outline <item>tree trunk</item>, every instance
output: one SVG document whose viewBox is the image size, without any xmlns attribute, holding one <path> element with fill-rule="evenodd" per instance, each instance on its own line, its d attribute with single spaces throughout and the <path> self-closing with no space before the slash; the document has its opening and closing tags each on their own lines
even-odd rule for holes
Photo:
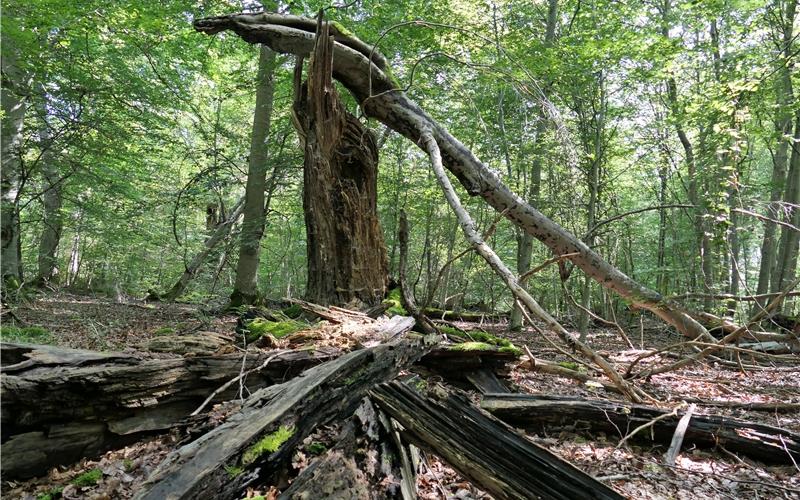
<svg viewBox="0 0 800 500">
<path fill-rule="evenodd" d="M 9 39 L 2 37 L 2 117 L 0 145 L 0 159 L 2 166 L 0 170 L 1 205 L 0 210 L 0 271 L 2 275 L 2 294 L 5 299 L 9 287 L 16 288 L 22 283 L 19 224 L 19 203 L 20 191 L 23 178 L 22 165 L 22 133 L 27 104 L 27 99 L 24 93 L 27 89 L 29 77 L 17 66 L 17 49 Z"/>
<path fill-rule="evenodd" d="M 624 404 L 603 400 L 569 397 L 514 394 L 491 394 L 482 399 L 481 407 L 509 424 L 537 431 L 543 429 L 553 432 L 555 426 L 565 425 L 573 428 L 577 422 L 597 431 L 606 431 L 612 433 L 626 432 L 660 417 L 652 426 L 652 433 L 648 430 L 642 431 L 638 437 L 642 439 L 651 437 L 654 441 L 668 444 L 680 419 L 680 414 L 665 418 L 670 412 L 664 409 L 649 406 Z M 731 452 L 737 452 L 765 462 L 788 464 L 800 459 L 800 435 L 777 427 L 725 417 L 704 415 L 694 415 L 686 433 L 686 442 L 706 446 L 722 445 Z"/>
<path fill-rule="evenodd" d="M 796 228 L 800 227 L 800 174 L 800 111 L 796 115 L 794 139 L 784 198 L 786 206 L 785 211 L 784 222 L 790 224 Z M 800 245 L 800 231 L 786 226 L 782 226 L 776 273 L 777 279 L 773 284 L 773 292 L 780 291 L 794 280 L 797 266 L 798 252 Z"/>
<path fill-rule="evenodd" d="M 536 143 L 531 165 L 529 189 L 529 203 L 535 207 L 539 206 L 539 200 L 541 188 L 543 144 L 544 134 L 547 129 L 547 118 L 541 109 L 536 127 Z M 530 269 L 533 245 L 533 236 L 526 231 L 517 237 L 517 272 L 520 277 Z M 558 19 L 558 0 L 548 0 L 548 11 L 544 43 L 546 49 L 551 47 L 555 40 L 555 36 Z M 522 310 L 514 303 L 510 319 L 510 330 L 519 330 L 522 326 Z M 544 107 L 546 103 L 542 102 L 540 106 Z"/>
<path fill-rule="evenodd" d="M 43 205 L 43 227 L 39 242 L 38 261 L 38 271 L 35 283 L 40 286 L 56 282 L 58 278 L 58 268 L 57 253 L 63 227 L 63 219 L 61 211 L 63 201 L 62 192 L 63 178 L 56 162 L 56 157 L 47 119 L 47 95 L 42 87 L 42 104 L 39 111 L 43 123 L 40 128 L 41 156 L 41 170 L 44 178 L 42 199 Z"/>
<path fill-rule="evenodd" d="M 781 212 L 781 201 L 786 180 L 787 163 L 789 156 L 790 136 L 792 132 L 792 107 L 794 103 L 794 95 L 790 68 L 788 62 L 792 55 L 792 44 L 797 2 L 785 2 L 786 11 L 783 10 L 784 1 L 775 0 L 772 9 L 774 18 L 782 21 L 779 26 L 782 35 L 781 46 L 775 59 L 777 76 L 775 83 L 776 107 L 774 122 L 775 136 L 777 144 L 773 158 L 773 165 L 770 183 L 770 203 L 767 213 L 768 219 L 779 220 Z M 781 289 L 773 282 L 778 264 L 778 240 L 777 225 L 769 220 L 765 221 L 758 281 L 756 294 L 764 294 L 772 290 Z M 762 306 L 767 302 L 759 301 L 755 308 Z"/>
<path fill-rule="evenodd" d="M 557 255 L 574 254 L 570 260 L 599 283 L 630 301 L 634 306 L 649 310 L 687 336 L 709 338 L 707 331 L 680 306 L 638 283 L 607 262 L 577 238 L 510 191 L 492 170 L 396 87 L 395 83 L 384 72 L 387 68 L 385 59 L 353 36 L 339 34 L 334 49 L 336 55 L 333 74 L 353 95 L 362 106 L 366 114 L 377 119 L 417 144 L 425 128 L 432 133 L 443 154 L 443 162 L 458 179 L 470 195 L 483 197 L 492 207 L 501 212 L 513 223 L 544 243 Z M 228 29 L 233 30 L 247 41 L 265 43 L 280 51 L 305 56 L 313 50 L 315 25 L 313 20 L 286 15 L 264 13 L 260 14 L 239 14 L 196 20 L 195 27 L 200 31 L 212 34 Z"/>
<path fill-rule="evenodd" d="M 240 242 L 240 249 L 235 282 L 231 298 L 231 306 L 253 303 L 257 297 L 257 279 L 260 251 L 260 243 L 264 232 L 265 218 L 264 208 L 266 185 L 267 159 L 267 147 L 273 103 L 274 87 L 274 74 L 276 66 L 276 54 L 264 44 L 260 49 L 255 108 L 253 122 L 244 208 L 244 214 Z"/>
<path fill-rule="evenodd" d="M 294 108 L 296 123 L 305 154 L 303 199 L 307 239 L 308 275 L 306 299 L 315 303 L 344 305 L 356 300 L 372 306 L 382 300 L 388 280 L 388 260 L 377 212 L 377 179 L 378 153 L 373 134 L 346 110 L 339 97 L 332 80 L 333 41 L 326 24 L 321 24 L 314 51 L 309 62 L 307 83 L 300 85 L 302 62 L 298 63 L 295 78 L 296 90 Z"/>
</svg>

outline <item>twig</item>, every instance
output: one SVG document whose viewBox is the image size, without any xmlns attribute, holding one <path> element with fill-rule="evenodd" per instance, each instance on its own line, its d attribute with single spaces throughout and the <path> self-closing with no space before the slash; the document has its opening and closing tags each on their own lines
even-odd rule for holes
<svg viewBox="0 0 800 500">
<path fill-rule="evenodd" d="M 643 430 L 652 426 L 659 421 L 672 417 L 677 416 L 678 408 L 675 408 L 671 413 L 663 414 L 636 428 L 628 434 L 620 441 L 616 447 L 618 449 L 622 447 L 626 442 L 629 439 L 642 430 Z"/>
<path fill-rule="evenodd" d="M 230 380 L 211 393 L 206 399 L 195 411 L 190 414 L 190 416 L 195 416 L 201 412 L 214 397 L 231 386 L 234 383 L 253 373 L 260 371 L 267 367 L 270 362 L 279 356 L 291 351 L 282 350 L 268 358 L 259 366 L 241 373 L 236 377 Z"/>
</svg>

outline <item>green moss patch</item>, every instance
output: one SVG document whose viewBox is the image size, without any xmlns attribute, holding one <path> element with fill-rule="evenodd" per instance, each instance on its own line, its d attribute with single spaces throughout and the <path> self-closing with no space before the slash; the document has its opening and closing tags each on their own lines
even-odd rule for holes
<svg viewBox="0 0 800 500">
<path fill-rule="evenodd" d="M 400 288 L 393 288 L 389 293 L 386 298 L 383 302 L 383 304 L 387 304 L 390 306 L 385 312 L 391 315 L 398 315 L 407 316 L 408 312 L 404 308 L 402 305 L 402 296 Z"/>
<path fill-rule="evenodd" d="M 246 324 L 246 329 L 250 332 L 247 336 L 248 342 L 252 342 L 266 335 L 271 335 L 276 338 L 282 338 L 286 336 L 309 327 L 310 326 L 306 323 L 285 317 L 277 322 L 262 318 L 257 318 L 250 321 Z"/>
<path fill-rule="evenodd" d="M 244 472 L 244 469 L 241 467 L 233 465 L 228 465 L 224 466 L 224 468 L 230 479 L 234 479 L 240 475 Z"/>
<path fill-rule="evenodd" d="M 62 497 L 63 486 L 57 486 L 52 488 L 48 491 L 44 493 L 37 494 L 37 500 L 54 500 Z"/>
<path fill-rule="evenodd" d="M 73 479 L 70 483 L 78 487 L 85 487 L 94 486 L 102 479 L 103 475 L 102 471 L 98 468 L 95 468 L 80 475 Z"/>
<path fill-rule="evenodd" d="M 242 464 L 247 465 L 252 463 L 261 456 L 265 454 L 271 454 L 278 450 L 295 432 L 294 426 L 290 427 L 284 426 L 280 426 L 276 431 L 263 437 L 255 444 L 246 450 L 242 457 Z"/>
<path fill-rule="evenodd" d="M 171 327 L 162 327 L 158 329 L 152 334 L 155 336 L 163 336 L 172 335 L 176 333 L 176 329 Z"/>
<path fill-rule="evenodd" d="M 297 319 L 303 312 L 303 310 L 301 306 L 297 304 L 292 304 L 292 305 L 282 310 L 282 313 L 289 318 L 293 319 Z"/>
<path fill-rule="evenodd" d="M 4 342 L 15 342 L 41 344 L 48 344 L 54 342 L 53 334 L 44 328 L 36 326 L 26 327 L 21 328 L 16 326 L 5 326 L 0 326 L 0 340 Z"/>
<path fill-rule="evenodd" d="M 481 342 L 464 342 L 456 344 L 449 347 L 450 350 L 457 351 L 488 351 L 495 350 L 497 347 L 487 343 Z"/>
<path fill-rule="evenodd" d="M 313 455 L 320 455 L 327 451 L 327 447 L 322 443 L 316 441 L 309 444 L 306 448 L 307 452 Z"/>
<path fill-rule="evenodd" d="M 522 355 L 522 350 L 512 344 L 509 340 L 498 337 L 482 330 L 475 330 L 467 332 L 450 326 L 437 326 L 440 330 L 450 336 L 463 339 L 464 343 L 456 344 L 450 348 L 453 350 L 461 350 L 465 351 L 472 350 L 492 350 L 496 348 L 499 352 L 508 353 L 512 354 L 518 357 Z M 479 345 L 489 347 L 478 348 Z M 457 347 L 466 345 L 468 347 Z"/>
</svg>

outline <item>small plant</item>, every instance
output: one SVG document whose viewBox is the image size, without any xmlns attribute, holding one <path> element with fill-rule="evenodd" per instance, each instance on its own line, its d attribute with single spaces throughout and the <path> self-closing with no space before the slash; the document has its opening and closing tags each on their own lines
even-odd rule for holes
<svg viewBox="0 0 800 500">
<path fill-rule="evenodd" d="M 224 466 L 224 468 L 230 479 L 234 479 L 240 475 L 244 472 L 244 469 L 241 467 L 233 465 L 228 465 Z"/>
<path fill-rule="evenodd" d="M 125 472 L 128 473 L 132 472 L 134 469 L 134 463 L 131 459 L 127 458 L 123 460 L 123 467 Z"/>
<path fill-rule="evenodd" d="M 308 445 L 306 449 L 310 454 L 315 455 L 320 455 L 326 451 L 327 447 L 322 443 L 315 441 Z"/>
<path fill-rule="evenodd" d="M 37 494 L 37 500 L 55 500 L 62 497 L 63 486 L 57 486 L 52 488 L 48 492 Z"/>
<path fill-rule="evenodd" d="M 78 487 L 87 487 L 94 486 L 102 479 L 103 475 L 102 471 L 98 468 L 95 468 L 80 475 L 73 479 L 70 483 Z"/>
<path fill-rule="evenodd" d="M 175 328 L 169 327 L 164 326 L 156 330 L 153 334 L 155 336 L 163 336 L 172 335 L 176 333 L 176 332 Z"/>
<path fill-rule="evenodd" d="M 15 342 L 41 344 L 48 344 L 54 341 L 52 334 L 44 328 L 36 326 L 26 327 L 21 328 L 16 326 L 5 326 L 0 326 L 0 339 L 4 342 Z"/>
<path fill-rule="evenodd" d="M 283 314 L 292 319 L 296 319 L 304 312 L 301 306 L 297 304 L 292 304 L 292 305 L 282 310 Z"/>
<path fill-rule="evenodd" d="M 266 453 L 273 453 L 279 449 L 295 432 L 295 427 L 280 426 L 276 431 L 264 437 L 246 451 L 242 457 L 242 464 L 247 465 L 251 464 L 262 455 Z"/>
</svg>

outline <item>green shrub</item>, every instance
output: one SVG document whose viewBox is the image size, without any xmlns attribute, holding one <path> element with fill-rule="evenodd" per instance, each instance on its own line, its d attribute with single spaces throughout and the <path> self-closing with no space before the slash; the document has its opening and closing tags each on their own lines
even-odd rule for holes
<svg viewBox="0 0 800 500">
<path fill-rule="evenodd" d="M 16 326 L 6 326 L 0 326 L 0 339 L 4 342 L 15 342 L 39 344 L 48 344 L 54 341 L 52 334 L 44 328 L 36 326 L 26 327 L 21 328 Z"/>
</svg>

